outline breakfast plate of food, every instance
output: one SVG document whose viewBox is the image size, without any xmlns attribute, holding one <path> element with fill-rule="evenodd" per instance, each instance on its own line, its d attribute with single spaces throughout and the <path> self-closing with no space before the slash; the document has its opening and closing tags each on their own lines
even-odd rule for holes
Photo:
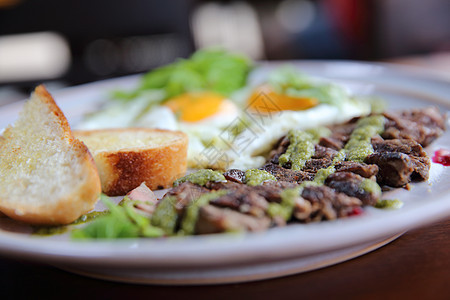
<svg viewBox="0 0 450 300">
<path fill-rule="evenodd" d="M 39 85 L 28 100 L 0 107 L 0 167 L 2 176 L 0 186 L 0 254 L 44 262 L 83 275 L 125 282 L 170 284 L 199 284 L 237 282 L 270 278 L 312 270 L 347 260 L 383 246 L 410 229 L 425 225 L 450 215 L 449 183 L 450 133 L 446 130 L 450 105 L 448 81 L 425 71 L 386 64 L 334 61 L 252 62 L 243 56 L 216 50 L 201 50 L 188 59 L 178 61 L 145 74 L 107 80 L 50 92 Z"/>
</svg>

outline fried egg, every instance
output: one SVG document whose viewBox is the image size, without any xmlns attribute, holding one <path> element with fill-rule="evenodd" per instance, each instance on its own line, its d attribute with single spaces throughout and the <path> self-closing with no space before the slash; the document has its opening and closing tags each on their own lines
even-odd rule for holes
<svg viewBox="0 0 450 300">
<path fill-rule="evenodd" d="M 213 139 L 210 148 L 205 150 L 195 158 L 202 163 L 195 167 L 207 167 L 219 169 L 226 169 L 231 168 L 246 169 L 260 167 L 266 160 L 266 155 L 278 140 L 290 130 L 295 129 L 301 130 L 344 122 L 354 117 L 369 114 L 371 110 L 371 106 L 369 102 L 355 100 L 343 91 L 343 96 L 339 101 L 339 105 L 321 103 L 313 97 L 297 97 L 278 94 L 265 84 L 254 89 L 247 98 L 240 118 L 245 120 L 247 124 L 237 135 L 221 133 Z M 211 155 L 212 152 L 218 152 L 215 156 Z M 229 125 L 230 130 L 234 129 Z"/>
</svg>

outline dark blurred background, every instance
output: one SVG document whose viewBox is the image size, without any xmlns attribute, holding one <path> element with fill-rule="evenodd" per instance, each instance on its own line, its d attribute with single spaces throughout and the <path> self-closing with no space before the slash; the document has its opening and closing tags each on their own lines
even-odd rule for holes
<svg viewBox="0 0 450 300">
<path fill-rule="evenodd" d="M 100 0 L 0 0 L 0 104 L 22 98 L 35 84 L 43 82 L 61 87 L 146 71 L 172 61 L 178 57 L 186 57 L 199 48 L 219 45 L 227 49 L 242 52 L 257 60 L 314 59 L 386 60 L 416 55 L 450 53 L 450 0 L 444 0 L 260 0 L 237 1 L 139 0 L 116 1 Z"/>
</svg>

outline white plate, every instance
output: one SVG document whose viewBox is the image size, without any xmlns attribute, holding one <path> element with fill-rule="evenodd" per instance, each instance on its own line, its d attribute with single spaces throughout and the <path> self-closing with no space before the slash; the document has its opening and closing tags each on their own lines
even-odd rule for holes
<svg viewBox="0 0 450 300">
<path fill-rule="evenodd" d="M 450 215 L 450 169 L 433 163 L 429 181 L 412 185 L 410 192 L 399 188 L 390 192 L 383 197 L 403 200 L 404 205 L 401 209 L 390 211 L 368 208 L 364 215 L 340 220 L 275 228 L 264 233 L 244 234 L 229 234 L 161 239 L 134 239 L 107 241 L 76 242 L 64 237 L 37 237 L 17 231 L 26 231 L 27 227 L 0 218 L 0 251 L 2 255 L 17 256 L 48 263 L 83 274 L 115 280 L 133 282 L 179 284 L 232 282 L 268 278 L 314 269 L 351 258 L 379 247 L 401 232 L 427 224 Z M 450 107 L 450 83 L 420 70 L 389 65 L 352 62 L 307 62 L 291 62 L 307 73 L 338 81 L 355 93 L 379 95 L 387 100 L 390 109 L 421 107 L 435 105 L 447 113 Z M 79 86 L 52 92 L 71 124 L 77 123 L 82 115 L 95 109 L 106 96 L 110 89 L 119 87 L 128 88 L 137 84 L 138 76 L 131 76 Z M 0 129 L 14 121 L 22 103 L 0 107 Z M 426 149 L 429 155 L 439 148 L 450 149 L 450 131 Z M 253 75 L 251 80 L 257 80 L 278 63 L 263 63 Z"/>
</svg>

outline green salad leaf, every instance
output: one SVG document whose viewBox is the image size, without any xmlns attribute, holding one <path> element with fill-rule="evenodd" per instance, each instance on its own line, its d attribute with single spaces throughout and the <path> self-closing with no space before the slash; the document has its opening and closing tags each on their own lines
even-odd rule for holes
<svg viewBox="0 0 450 300">
<path fill-rule="evenodd" d="M 143 75 L 140 84 L 137 89 L 130 91 L 113 91 L 113 97 L 124 100 L 131 100 L 140 96 L 144 91 L 153 90 L 162 90 L 166 93 L 164 99 L 168 99 L 186 92 L 204 91 L 204 90 L 216 92 L 225 96 L 229 96 L 233 92 L 239 89 L 245 85 L 247 80 L 247 76 L 252 66 L 251 61 L 245 56 L 228 52 L 224 50 L 216 49 L 204 49 L 196 52 L 188 59 L 180 59 L 168 65 L 153 70 Z"/>
<path fill-rule="evenodd" d="M 114 204 L 108 197 L 102 195 L 101 201 L 108 207 L 109 213 L 98 217 L 86 226 L 72 231 L 71 236 L 74 239 L 96 239 L 100 238 L 105 239 L 125 238 L 148 237 L 159 237 L 165 235 L 162 229 L 155 227 L 150 224 L 150 219 L 138 213 L 134 207 L 130 204 L 118 205 Z"/>
</svg>

